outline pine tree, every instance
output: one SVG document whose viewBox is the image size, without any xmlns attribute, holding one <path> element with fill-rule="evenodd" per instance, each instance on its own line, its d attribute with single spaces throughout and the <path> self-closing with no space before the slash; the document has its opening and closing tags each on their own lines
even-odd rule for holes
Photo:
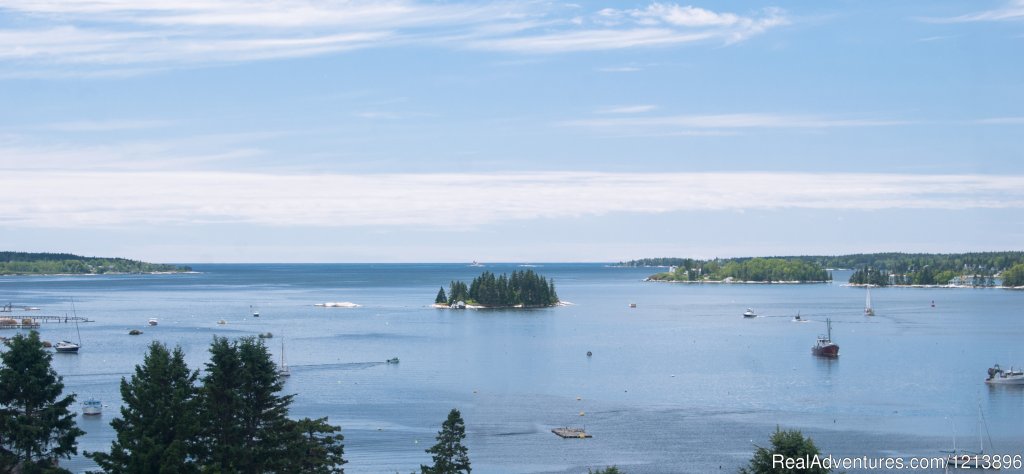
<svg viewBox="0 0 1024 474">
<path fill-rule="evenodd" d="M 19 333 L 8 341 L 9 349 L 0 356 L 3 365 L 0 369 L 0 469 L 25 472 L 67 472 L 54 466 L 59 458 L 68 458 L 77 453 L 76 439 L 85 433 L 77 427 L 74 415 L 67 409 L 75 400 L 74 393 L 59 399 L 64 387 L 61 379 L 51 367 L 52 354 L 44 349 L 36 331 L 31 331 L 28 336 Z"/>
<path fill-rule="evenodd" d="M 458 409 L 452 409 L 437 436 L 437 444 L 425 451 L 433 455 L 434 466 L 421 465 L 421 474 L 455 474 L 464 473 L 469 474 L 471 470 L 468 454 L 468 449 L 461 443 L 465 436 L 465 424 Z"/>
<path fill-rule="evenodd" d="M 821 453 L 810 438 L 805 438 L 800 431 L 796 430 L 781 431 L 778 427 L 771 438 L 772 450 L 758 446 L 748 466 L 739 470 L 739 474 L 767 474 L 799 472 L 810 474 L 828 474 L 832 469 L 816 466 L 801 470 L 785 469 L 773 462 L 773 457 L 780 454 L 786 458 L 799 459 L 807 457 L 811 458 Z"/>
<path fill-rule="evenodd" d="M 202 419 L 201 424 L 201 440 L 203 449 L 199 451 L 204 471 L 252 473 L 279 471 L 289 460 L 284 455 L 288 447 L 286 442 L 291 426 L 286 414 L 293 396 L 276 394 L 284 387 L 277 377 L 277 369 L 262 341 L 249 337 L 230 344 L 225 338 L 215 338 L 210 350 L 211 357 L 200 393 Z"/>
<path fill-rule="evenodd" d="M 191 456 L 195 437 L 198 431 L 196 388 L 197 372 L 188 370 L 181 347 L 176 347 L 172 353 L 161 343 L 153 341 L 142 365 L 136 365 L 135 372 L 130 381 L 121 378 L 120 391 L 124 404 L 119 418 L 115 418 L 111 423 L 117 433 L 109 454 L 100 452 L 87 453 L 106 473 L 182 473 L 199 472 Z"/>
<path fill-rule="evenodd" d="M 327 424 L 327 417 L 315 419 L 305 418 L 291 422 L 290 437 L 287 441 L 288 451 L 284 458 L 286 463 L 279 468 L 278 472 L 297 472 L 319 474 L 339 474 L 344 473 L 343 465 L 347 462 L 343 457 L 344 452 L 343 435 L 339 433 L 340 427 Z"/>
<path fill-rule="evenodd" d="M 448 299 L 444 291 L 443 287 L 441 287 L 435 299 L 435 304 L 446 304 L 448 303 Z"/>
</svg>

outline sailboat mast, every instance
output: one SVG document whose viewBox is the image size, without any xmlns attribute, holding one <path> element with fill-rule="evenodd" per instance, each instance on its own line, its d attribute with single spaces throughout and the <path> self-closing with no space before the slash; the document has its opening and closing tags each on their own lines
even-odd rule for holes
<svg viewBox="0 0 1024 474">
<path fill-rule="evenodd" d="M 72 297 L 71 301 L 73 309 L 73 313 L 76 326 L 76 331 L 78 338 L 78 344 L 80 348 L 81 346 L 81 340 L 80 331 L 78 323 L 77 312 L 75 307 L 73 298 Z"/>
</svg>

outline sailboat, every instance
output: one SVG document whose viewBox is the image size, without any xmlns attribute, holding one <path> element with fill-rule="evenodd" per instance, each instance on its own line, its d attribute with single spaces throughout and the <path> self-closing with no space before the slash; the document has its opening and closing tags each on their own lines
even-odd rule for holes
<svg viewBox="0 0 1024 474">
<path fill-rule="evenodd" d="M 81 346 L 81 338 L 78 323 L 77 312 L 75 309 L 73 299 L 72 304 L 77 335 L 78 335 L 78 344 L 65 340 L 63 340 L 53 345 L 56 352 L 61 353 L 77 353 Z"/>
<path fill-rule="evenodd" d="M 53 346 L 56 352 L 65 353 L 77 353 L 81 346 L 81 342 L 80 331 L 78 327 L 78 323 L 76 319 L 75 323 L 76 327 L 76 331 L 78 334 L 78 344 L 65 340 L 63 340 L 57 343 Z"/>
<path fill-rule="evenodd" d="M 278 368 L 277 375 L 279 378 L 290 377 L 290 371 L 285 359 L 284 341 L 282 337 L 281 350 L 281 360 L 280 364 Z"/>
<path fill-rule="evenodd" d="M 870 285 L 866 287 L 867 292 L 866 295 L 866 300 L 864 312 L 865 316 L 874 316 L 875 314 L 871 304 Z"/>
<path fill-rule="evenodd" d="M 985 455 L 984 444 L 981 427 L 979 426 L 978 434 L 979 442 L 979 450 L 975 452 L 964 449 L 957 449 L 956 444 L 955 426 L 954 429 L 953 449 L 950 451 L 942 451 L 948 453 L 946 459 L 947 465 L 956 469 L 978 469 L 985 465 L 987 456 Z M 979 418 L 985 429 L 986 434 L 988 431 L 988 427 L 984 415 L 979 405 Z M 992 444 L 991 435 L 988 433 L 990 448 Z"/>
</svg>

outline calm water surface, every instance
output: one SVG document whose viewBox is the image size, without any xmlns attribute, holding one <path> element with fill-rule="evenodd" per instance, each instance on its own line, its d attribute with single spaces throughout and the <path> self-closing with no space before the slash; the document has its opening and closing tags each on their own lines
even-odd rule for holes
<svg viewBox="0 0 1024 474">
<path fill-rule="evenodd" d="M 653 269 L 612 268 L 601 264 L 539 264 L 535 270 L 556 280 L 558 294 L 572 306 L 528 311 L 452 311 L 429 308 L 438 288 L 453 279 L 469 280 L 483 270 L 461 264 L 193 265 L 196 274 L 51 277 L 0 277 L 0 301 L 43 308 L 37 314 L 70 314 L 72 298 L 78 314 L 96 321 L 81 326 L 82 350 L 78 355 L 55 354 L 54 365 L 70 391 L 109 404 L 101 418 L 78 418 L 87 435 L 80 440 L 80 450 L 106 450 L 114 435 L 109 423 L 120 407 L 118 383 L 139 362 L 152 339 L 183 346 L 192 367 L 202 368 L 212 336 L 238 337 L 273 332 L 267 346 L 279 358 L 283 341 L 292 374 L 284 389 L 294 394 L 293 416 L 327 417 L 344 428 L 348 472 L 409 472 L 430 461 L 427 449 L 450 408 L 459 407 L 466 421 L 470 454 L 475 472 L 577 473 L 615 463 L 630 473 L 733 472 L 748 460 L 755 444 L 764 445 L 775 427 L 802 429 L 824 451 L 839 456 L 937 456 L 954 445 L 977 449 L 980 435 L 988 453 L 1024 454 L 1024 389 L 984 385 L 985 370 L 994 363 L 1024 365 L 1024 292 L 989 289 L 875 289 L 871 294 L 877 317 L 863 317 L 864 290 L 840 285 L 694 285 L 641 282 Z M 842 346 L 839 360 L 815 359 L 809 351 L 827 316 L 833 319 L 833 339 Z M 564 441 L 549 432 L 557 426 L 584 426 L 594 439 Z M 73 325 L 45 324 L 41 336 L 52 341 L 77 338 Z M 351 301 L 363 306 L 355 309 L 313 307 L 326 301 Z M 494 264 L 483 268 L 497 273 L 520 269 L 516 264 Z M 87 470 L 91 463 L 76 457 L 68 467 Z M 748 306 L 762 315 L 754 320 L 740 317 Z M 813 322 L 792 323 L 797 310 Z M 126 335 L 134 327 L 145 331 L 140 337 Z M 159 318 L 159 327 L 145 325 L 150 317 Z M 845 281 L 849 273 L 836 272 L 836 281 Z M 398 366 L 382 363 L 399 356 Z M 250 305 L 262 315 L 252 318 Z"/>
</svg>

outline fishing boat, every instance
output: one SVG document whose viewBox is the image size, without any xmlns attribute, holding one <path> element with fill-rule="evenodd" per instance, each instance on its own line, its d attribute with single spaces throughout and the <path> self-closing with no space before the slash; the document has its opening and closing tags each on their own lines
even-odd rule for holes
<svg viewBox="0 0 1024 474">
<path fill-rule="evenodd" d="M 395 357 L 390 359 L 389 359 L 385 362 L 388 364 L 398 364 L 399 362 L 399 358 Z"/>
<path fill-rule="evenodd" d="M 154 326 L 158 325 L 158 319 L 156 318 L 151 318 L 147 321 L 150 326 Z"/>
<path fill-rule="evenodd" d="M 1024 385 L 1024 371 L 1012 367 L 1008 370 L 1004 370 L 997 364 L 988 369 L 988 378 L 984 381 L 989 384 L 1022 385 Z"/>
<path fill-rule="evenodd" d="M 866 295 L 866 300 L 864 312 L 865 316 L 874 316 L 875 314 L 871 304 L 870 285 L 866 287 L 867 292 Z"/>
<path fill-rule="evenodd" d="M 747 310 L 743 313 L 743 317 L 746 318 L 752 318 L 757 317 L 757 313 L 752 309 L 751 308 L 747 308 Z"/>
<path fill-rule="evenodd" d="M 837 358 L 839 354 L 839 346 L 831 340 L 831 320 L 826 318 L 827 330 L 827 334 L 818 336 L 816 344 L 812 348 L 812 354 L 820 357 Z"/>
<path fill-rule="evenodd" d="M 802 318 L 800 313 L 798 310 L 798 314 L 792 319 L 792 322 L 796 322 L 801 323 L 809 322 L 809 320 L 805 318 Z"/>
<path fill-rule="evenodd" d="M 102 403 L 94 398 L 90 398 L 82 403 L 82 410 L 83 415 L 101 415 L 103 406 Z"/>
</svg>

